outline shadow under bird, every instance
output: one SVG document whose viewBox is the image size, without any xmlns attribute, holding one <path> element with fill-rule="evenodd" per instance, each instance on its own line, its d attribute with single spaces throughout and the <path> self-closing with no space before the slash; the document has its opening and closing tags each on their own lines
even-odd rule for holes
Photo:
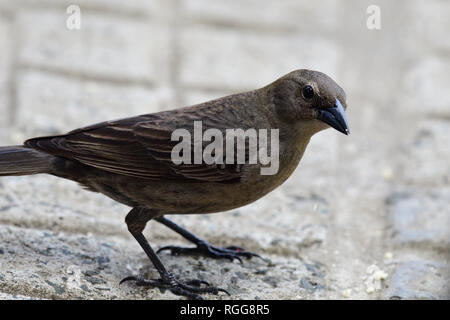
<svg viewBox="0 0 450 320">
<path fill-rule="evenodd" d="M 168 246 L 158 250 L 171 250 L 172 254 L 202 254 L 216 258 L 239 259 L 243 257 L 250 258 L 257 255 L 235 246 L 221 247 L 214 246 L 168 219 L 165 215 L 176 214 L 204 214 L 230 210 L 250 203 L 262 197 L 283 183 L 296 168 L 312 135 L 330 126 L 345 134 L 349 133 L 346 112 L 346 93 L 328 76 L 320 72 L 302 69 L 294 71 L 257 90 L 236 94 L 184 108 L 105 122 L 74 130 L 66 134 L 28 139 L 23 145 L 0 147 L 0 176 L 40 174 L 44 173 L 76 181 L 88 190 L 101 193 L 132 208 L 125 219 L 129 231 L 138 242 L 160 274 L 160 279 L 148 280 L 132 276 L 122 279 L 136 281 L 137 285 L 170 289 L 174 294 L 200 299 L 202 293 L 218 294 L 226 291 L 199 280 L 184 281 L 177 278 L 167 270 L 142 233 L 147 223 L 153 219 L 171 229 L 196 245 L 191 248 Z M 261 164 L 213 163 L 175 164 L 171 158 L 171 152 L 177 142 L 170 138 L 175 129 L 185 129 L 193 133 L 194 121 L 202 121 L 203 130 L 215 127 L 224 135 L 228 128 L 279 130 L 279 170 L 273 175 L 260 174 Z"/>
</svg>

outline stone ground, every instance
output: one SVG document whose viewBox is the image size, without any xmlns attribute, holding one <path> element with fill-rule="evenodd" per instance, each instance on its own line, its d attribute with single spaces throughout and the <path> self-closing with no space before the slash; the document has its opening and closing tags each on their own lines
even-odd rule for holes
<svg viewBox="0 0 450 320">
<path fill-rule="evenodd" d="M 329 129 L 312 139 L 301 165 L 283 186 L 254 204 L 227 213 L 198 216 L 176 216 L 174 220 L 217 245 L 239 245 L 270 258 L 271 264 L 255 259 L 243 263 L 161 254 L 163 262 L 180 278 L 200 278 L 230 290 L 233 299 L 449 299 L 450 197 L 450 90 L 450 41 L 450 1 L 375 1 L 381 9 L 381 30 L 368 30 L 366 9 L 373 1 L 333 1 L 307 2 L 291 0 L 264 2 L 254 0 L 232 1 L 190 0 L 152 1 L 86 0 L 0 0 L 0 144 L 19 144 L 27 137 L 57 133 L 100 121 L 157 111 L 204 101 L 211 98 L 263 86 L 289 71 L 300 68 L 318 69 L 332 76 L 347 91 L 351 134 L 347 137 Z M 129 209 L 102 196 L 82 190 L 74 183 L 49 176 L 0 178 L 0 299 L 179 299 L 169 292 L 137 288 L 129 284 L 119 285 L 119 280 L 130 274 L 157 277 L 155 270 L 127 231 L 123 220 Z M 145 232 L 155 248 L 170 244 L 185 244 L 181 237 L 152 221 Z M 74 3 L 80 5 L 82 12 L 81 30 L 69 30 L 65 27 L 67 6 Z M 209 299 L 231 299 L 221 295 L 205 297 Z"/>
</svg>

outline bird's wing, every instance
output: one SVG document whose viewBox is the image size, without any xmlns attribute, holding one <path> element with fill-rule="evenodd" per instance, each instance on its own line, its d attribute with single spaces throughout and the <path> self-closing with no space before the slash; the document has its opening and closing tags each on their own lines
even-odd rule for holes
<svg viewBox="0 0 450 320">
<path fill-rule="evenodd" d="M 79 161 L 84 164 L 117 174 L 155 180 L 169 179 L 188 182 L 203 181 L 226 182 L 230 183 L 240 181 L 242 174 L 241 169 L 243 165 L 233 164 L 213 164 L 209 165 L 205 163 L 197 164 L 184 164 L 176 165 L 172 162 L 171 155 L 172 149 L 179 141 L 171 141 L 172 132 L 177 128 L 185 128 L 192 132 L 193 123 L 194 119 L 203 120 L 197 115 L 165 112 L 167 113 L 152 114 L 119 120 L 106 122 L 75 130 L 65 135 L 37 138 L 27 140 L 24 145 L 58 156 Z M 206 124 L 211 126 L 220 122 L 205 120 Z"/>
</svg>

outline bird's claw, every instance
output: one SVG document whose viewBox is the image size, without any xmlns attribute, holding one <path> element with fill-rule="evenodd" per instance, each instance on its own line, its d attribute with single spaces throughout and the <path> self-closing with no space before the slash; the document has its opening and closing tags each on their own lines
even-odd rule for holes
<svg viewBox="0 0 450 320">
<path fill-rule="evenodd" d="M 120 281 L 120 285 L 121 284 L 127 281 L 135 281 L 135 285 L 139 286 L 154 287 L 162 289 L 169 289 L 173 293 L 181 296 L 185 296 L 191 299 L 197 300 L 201 300 L 204 298 L 199 294 L 203 293 L 218 294 L 219 292 L 223 292 L 230 296 L 229 292 L 224 289 L 212 286 L 208 282 L 196 279 L 190 280 L 183 282 L 175 279 L 173 275 L 169 273 L 161 279 L 151 279 L 149 280 L 134 276 L 130 276 L 126 277 Z M 206 285 L 206 287 L 202 287 L 201 284 Z"/>
</svg>

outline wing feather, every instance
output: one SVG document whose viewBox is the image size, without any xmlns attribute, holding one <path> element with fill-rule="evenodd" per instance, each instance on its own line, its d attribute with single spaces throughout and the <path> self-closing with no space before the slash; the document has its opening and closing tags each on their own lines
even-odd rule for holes
<svg viewBox="0 0 450 320">
<path fill-rule="evenodd" d="M 172 148 L 179 142 L 171 140 L 172 131 L 178 128 L 185 128 L 192 133 L 194 120 L 203 120 L 204 128 L 213 127 L 217 128 L 225 134 L 222 117 L 227 117 L 223 114 L 216 119 L 198 111 L 184 113 L 171 111 L 106 122 L 101 123 L 72 131 L 64 135 L 36 138 L 25 141 L 25 145 L 44 151 L 51 154 L 78 161 L 86 165 L 117 174 L 153 180 L 159 180 L 170 179 L 182 182 L 200 182 L 204 181 L 219 182 L 238 182 L 242 177 L 242 165 L 218 164 L 186 164 L 176 165 L 172 162 L 171 155 Z M 243 124 L 236 121 L 236 128 Z"/>
</svg>

